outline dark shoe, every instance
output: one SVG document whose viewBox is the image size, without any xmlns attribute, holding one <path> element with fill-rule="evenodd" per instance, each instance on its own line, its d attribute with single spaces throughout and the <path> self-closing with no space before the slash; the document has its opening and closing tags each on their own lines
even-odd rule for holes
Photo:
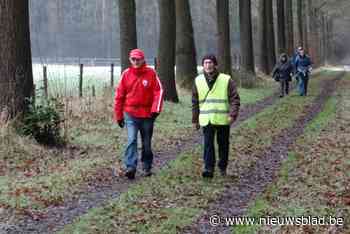
<svg viewBox="0 0 350 234">
<path fill-rule="evenodd" d="M 146 168 L 145 170 L 144 168 L 144 176 L 147 177 L 151 176 L 152 174 L 152 172 L 150 168 Z"/>
<path fill-rule="evenodd" d="M 131 180 L 135 178 L 135 176 L 136 170 L 131 168 L 130 168 L 126 170 L 125 175 L 127 178 Z"/>
<path fill-rule="evenodd" d="M 206 170 L 202 172 L 202 177 L 205 178 L 213 178 L 214 174 L 212 171 L 208 171 Z"/>
<path fill-rule="evenodd" d="M 282 98 L 285 96 L 283 95 L 278 96 L 281 98 Z"/>
</svg>

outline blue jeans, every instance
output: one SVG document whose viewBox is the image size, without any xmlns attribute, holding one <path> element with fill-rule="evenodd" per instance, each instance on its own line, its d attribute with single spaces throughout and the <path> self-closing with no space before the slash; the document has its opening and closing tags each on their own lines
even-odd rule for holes
<svg viewBox="0 0 350 234">
<path fill-rule="evenodd" d="M 138 118 L 130 116 L 128 113 L 124 113 L 125 124 L 126 124 L 128 135 L 128 141 L 124 157 L 124 163 L 127 168 L 136 170 L 137 166 L 138 157 L 137 148 L 137 140 L 138 132 L 140 132 L 142 141 L 142 149 L 141 160 L 144 169 L 151 169 L 153 161 L 153 153 L 151 147 L 151 143 L 153 132 L 154 122 L 154 118 Z"/>
<path fill-rule="evenodd" d="M 298 80 L 298 84 L 299 94 L 302 96 L 306 96 L 307 94 L 308 83 L 309 77 L 307 76 L 300 75 Z"/>
</svg>

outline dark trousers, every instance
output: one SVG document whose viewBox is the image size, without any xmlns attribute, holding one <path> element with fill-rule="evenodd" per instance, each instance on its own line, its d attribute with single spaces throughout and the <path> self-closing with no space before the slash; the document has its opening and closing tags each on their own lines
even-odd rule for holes
<svg viewBox="0 0 350 234">
<path fill-rule="evenodd" d="M 137 141 L 138 131 L 141 135 L 142 145 L 141 160 L 144 169 L 148 169 L 152 168 L 153 158 L 153 154 L 151 146 L 152 136 L 153 135 L 154 119 L 150 118 L 137 118 L 133 117 L 126 113 L 124 113 L 125 121 L 127 129 L 128 135 L 128 141 L 125 153 L 124 161 L 126 168 L 136 169 L 137 165 L 138 158 L 137 149 Z"/>
<path fill-rule="evenodd" d="M 280 96 L 288 95 L 289 93 L 289 81 L 286 79 L 281 79 L 280 82 Z"/>
<path fill-rule="evenodd" d="M 218 167 L 222 170 L 226 170 L 228 162 L 229 149 L 229 145 L 230 125 L 221 125 L 223 126 L 209 124 L 203 128 L 204 138 L 204 153 L 203 157 L 205 166 L 205 170 L 210 171 L 214 171 L 215 164 L 216 160 L 215 155 L 215 145 L 214 141 L 216 132 L 217 136 L 217 140 L 219 155 Z"/>
</svg>

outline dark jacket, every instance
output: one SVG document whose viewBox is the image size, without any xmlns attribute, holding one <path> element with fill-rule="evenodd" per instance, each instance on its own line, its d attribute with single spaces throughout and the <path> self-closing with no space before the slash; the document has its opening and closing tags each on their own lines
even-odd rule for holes
<svg viewBox="0 0 350 234">
<path fill-rule="evenodd" d="M 230 108 L 229 115 L 232 119 L 236 120 L 238 116 L 240 107 L 240 99 L 239 95 L 237 91 L 236 85 L 234 80 L 230 79 L 228 86 L 228 96 L 229 104 Z M 199 121 L 199 115 L 200 109 L 199 111 L 198 91 L 196 86 L 194 83 L 192 90 L 192 123 L 198 123 Z M 211 76 L 207 75 L 209 74 L 204 73 L 209 89 L 211 90 L 219 74 L 218 71 Z"/>
<path fill-rule="evenodd" d="M 282 54 L 280 57 L 280 61 L 276 64 L 275 68 L 274 68 L 272 73 L 274 78 L 278 77 L 279 80 L 291 80 L 291 73 L 293 73 L 293 65 L 291 61 L 289 60 L 287 55 L 286 54 Z M 283 61 L 282 59 L 284 58 L 285 60 Z"/>
<path fill-rule="evenodd" d="M 310 57 L 306 55 L 302 56 L 298 55 L 295 60 L 295 68 L 297 72 L 300 71 L 308 71 L 312 64 Z"/>
</svg>

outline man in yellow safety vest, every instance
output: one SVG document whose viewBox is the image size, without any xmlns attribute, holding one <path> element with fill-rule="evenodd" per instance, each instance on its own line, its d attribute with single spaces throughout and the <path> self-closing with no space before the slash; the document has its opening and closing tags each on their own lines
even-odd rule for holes
<svg viewBox="0 0 350 234">
<path fill-rule="evenodd" d="M 214 144 L 215 132 L 217 135 L 217 140 L 219 152 L 219 158 L 218 165 L 221 175 L 225 176 L 228 163 L 229 147 L 230 127 L 238 117 L 240 105 L 240 98 L 237 91 L 236 85 L 229 75 L 218 72 L 217 67 L 218 64 L 215 55 L 206 55 L 202 60 L 203 69 L 204 73 L 196 77 L 192 91 L 192 122 L 196 130 L 199 130 L 202 126 L 204 137 L 204 153 L 203 157 L 204 163 L 204 168 L 202 176 L 206 178 L 212 178 L 214 174 L 215 162 L 215 148 Z"/>
</svg>

